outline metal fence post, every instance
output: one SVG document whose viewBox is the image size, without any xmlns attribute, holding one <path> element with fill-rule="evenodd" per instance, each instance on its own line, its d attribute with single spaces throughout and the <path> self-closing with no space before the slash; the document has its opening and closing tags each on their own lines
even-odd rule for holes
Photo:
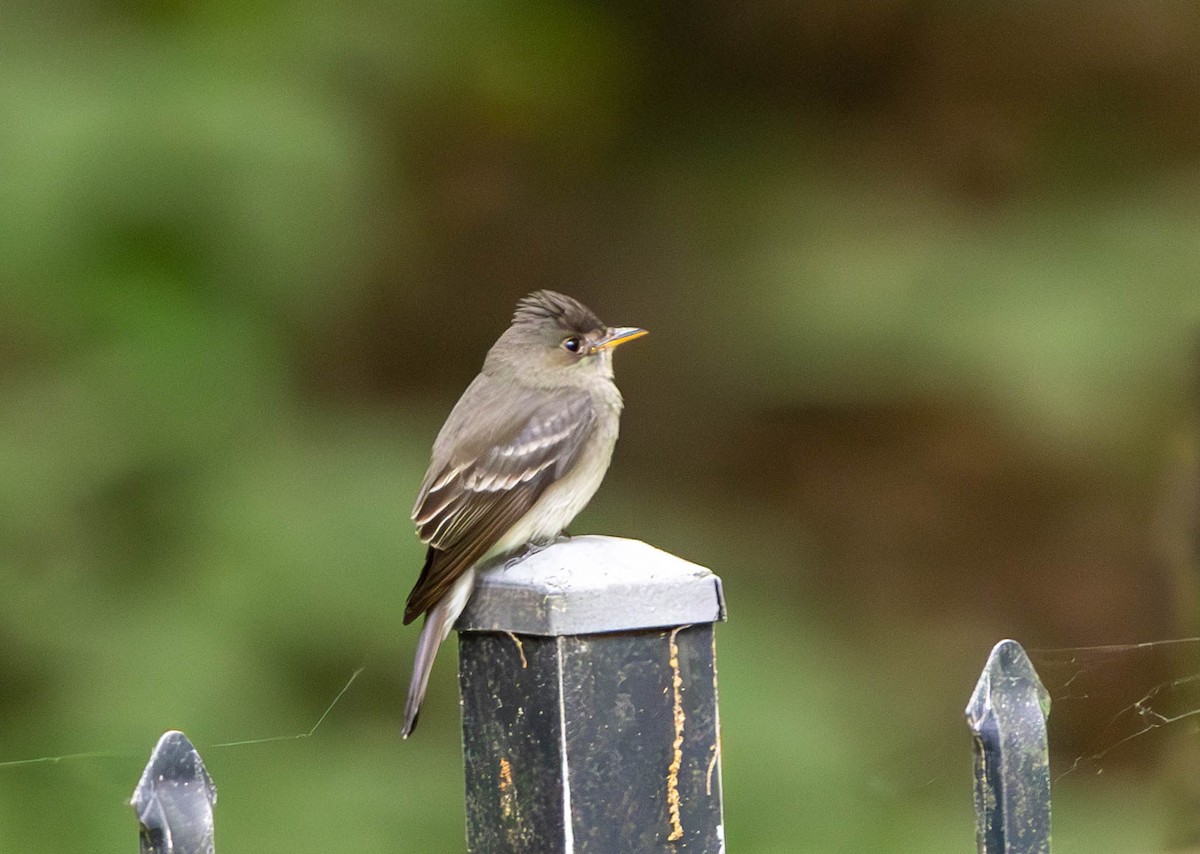
<svg viewBox="0 0 1200 854">
<path fill-rule="evenodd" d="M 1046 722 L 1050 707 L 1050 698 L 1020 643 L 1006 639 L 993 648 L 965 712 L 975 741 L 975 799 L 977 818 L 977 843 L 980 854 L 1050 854 L 1050 775 Z"/>
<path fill-rule="evenodd" d="M 216 789 L 199 754 L 186 736 L 180 731 L 168 731 L 158 741 L 131 798 L 140 826 L 140 854 L 214 854 L 213 807 L 216 801 Z"/>
<path fill-rule="evenodd" d="M 460 620 L 460 687 L 466 779 L 467 842 L 469 852 L 588 852 L 724 852 L 714 622 L 725 618 L 720 579 L 708 570 L 637 541 L 583 535 L 560 542 L 515 563 L 483 573 L 475 595 Z"/>
</svg>

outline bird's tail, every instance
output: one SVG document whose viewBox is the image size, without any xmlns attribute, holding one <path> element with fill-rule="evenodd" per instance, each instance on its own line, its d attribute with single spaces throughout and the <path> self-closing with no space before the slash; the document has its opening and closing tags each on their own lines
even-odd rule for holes
<svg viewBox="0 0 1200 854">
<path fill-rule="evenodd" d="M 437 652 L 450 632 L 469 599 L 475 584 L 475 570 L 471 567 L 453 585 L 450 590 L 427 614 L 417 642 L 412 675 L 408 691 L 401 735 L 406 739 L 416 729 L 421 705 L 426 693 L 429 678 Z"/>
</svg>

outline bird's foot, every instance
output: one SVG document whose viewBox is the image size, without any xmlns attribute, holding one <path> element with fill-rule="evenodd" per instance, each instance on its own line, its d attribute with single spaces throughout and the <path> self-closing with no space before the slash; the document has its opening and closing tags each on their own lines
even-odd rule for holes
<svg viewBox="0 0 1200 854">
<path fill-rule="evenodd" d="M 526 543 L 519 551 L 506 561 L 504 565 L 506 569 L 511 567 L 530 557 L 559 542 L 563 542 L 571 538 L 564 531 L 551 539 Z"/>
</svg>

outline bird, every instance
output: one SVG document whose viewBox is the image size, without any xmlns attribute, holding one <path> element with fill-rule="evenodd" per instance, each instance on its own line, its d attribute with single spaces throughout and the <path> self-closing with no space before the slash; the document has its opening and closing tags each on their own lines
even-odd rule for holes
<svg viewBox="0 0 1200 854">
<path fill-rule="evenodd" d="M 593 497 L 608 470 L 617 438 L 623 399 L 613 379 L 612 350 L 648 333 L 640 327 L 609 327 L 581 302 L 553 290 L 538 290 L 518 300 L 510 325 L 488 351 L 481 370 L 456 403 L 433 444 L 430 462 L 411 513 L 420 541 L 428 546 L 424 566 L 408 598 L 403 619 L 405 626 L 424 614 L 405 706 L 402 737 L 407 739 L 415 729 L 436 654 L 471 597 L 481 565 L 502 555 L 519 557 L 554 541 Z"/>
</svg>

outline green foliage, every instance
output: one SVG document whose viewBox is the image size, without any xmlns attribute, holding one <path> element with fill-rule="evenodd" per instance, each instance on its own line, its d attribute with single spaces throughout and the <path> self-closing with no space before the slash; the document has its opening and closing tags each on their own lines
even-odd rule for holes
<svg viewBox="0 0 1200 854">
<path fill-rule="evenodd" d="M 909 584 L 882 609 L 844 595 L 876 584 L 858 535 L 882 531 L 898 576 L 941 566 L 938 594 L 974 586 L 973 567 L 904 552 L 908 534 L 841 493 L 826 497 L 847 524 L 830 535 L 802 510 L 787 445 L 763 440 L 762 421 L 790 413 L 928 400 L 983 408 L 1017 435 L 1029 469 L 1085 458 L 1131 494 L 1150 494 L 1164 464 L 1156 451 L 1181 417 L 1200 297 L 1194 158 L 1183 105 L 1163 135 L 1132 92 L 1155 90 L 1154 61 L 1192 69 L 1194 56 L 1150 52 L 1125 89 L 1089 88 L 1027 44 L 995 78 L 1044 67 L 1059 101 L 1021 91 L 981 143 L 967 106 L 994 96 L 942 80 L 939 61 L 961 43 L 954 29 L 1006 23 L 931 5 L 926 41 L 909 38 L 915 19 L 883 12 L 754 18 L 555 3 L 142 3 L 10 4 L 0 31 L 0 709 L 0 852 L 132 849 L 135 821 L 123 807 L 160 732 L 180 727 L 197 743 L 219 787 L 217 842 L 223 851 L 452 851 L 462 843 L 462 801 L 452 654 L 442 654 L 417 738 L 399 742 L 399 715 L 415 633 L 399 620 L 422 554 L 406 518 L 437 425 L 521 293 L 545 285 L 579 293 L 607 319 L 652 327 L 644 352 L 620 357 L 629 410 L 610 482 L 575 528 L 641 537 L 713 568 L 725 578 L 732 620 L 719 633 L 727 829 L 731 851 L 961 851 L 971 848 L 970 745 L 959 715 L 992 640 L 1031 625 L 956 603 L 932 614 Z M 1137 784 L 1071 788 L 1057 807 L 1059 851 L 1147 850 L 1162 819 Z M 222 742 L 305 733 L 358 666 L 367 670 L 312 737 L 224 748 Z M 5 761 L 101 753 L 23 766 Z M 942 85 L 961 101 L 925 103 Z M 865 493 L 897 471 L 880 464 Z M 822 590 L 830 576 L 862 585 Z"/>
</svg>

